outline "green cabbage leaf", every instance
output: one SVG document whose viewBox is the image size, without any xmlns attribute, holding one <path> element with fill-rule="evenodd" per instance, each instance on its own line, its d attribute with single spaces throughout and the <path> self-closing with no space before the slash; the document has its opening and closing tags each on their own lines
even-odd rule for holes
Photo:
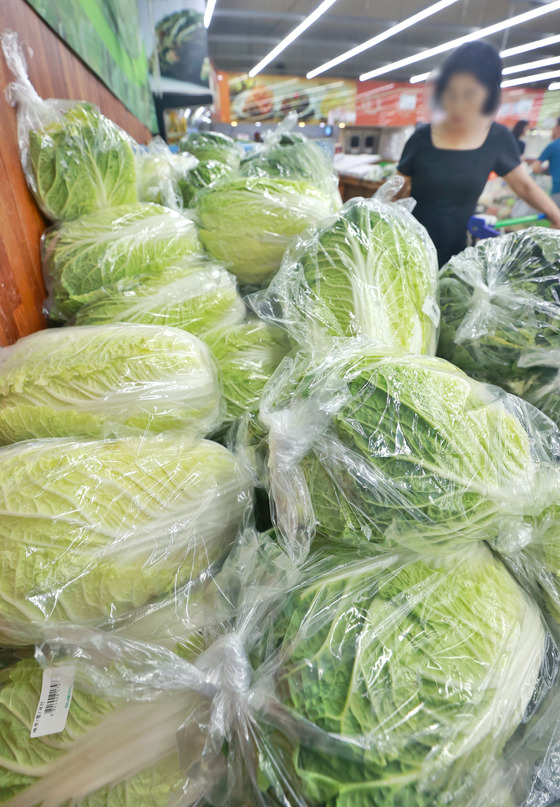
<svg viewBox="0 0 560 807">
<path fill-rule="evenodd" d="M 25 338 L 0 353 L 0 445 L 34 438 L 57 437 L 95 438 L 176 429 L 202 436 L 214 431 L 221 423 L 221 402 L 216 368 L 208 348 L 198 338 L 178 329 L 144 325 L 123 325 L 118 324 L 41 331 Z"/>
<path fill-rule="evenodd" d="M 227 135 L 213 131 L 205 131 L 203 132 L 192 132 L 184 136 L 179 143 L 179 147 L 182 152 L 187 152 L 195 156 L 200 162 L 213 161 L 221 162 L 234 169 L 238 168 L 244 152 L 242 146 Z"/>
<path fill-rule="evenodd" d="M 560 233 L 546 228 L 531 228 L 526 230 L 483 241 L 454 257 L 441 271 L 442 326 L 439 353 L 475 378 L 497 384 L 534 404 L 560 425 L 560 299 L 558 293 L 560 278 Z"/>
<path fill-rule="evenodd" d="M 138 200 L 142 202 L 153 202 L 177 210 L 183 208 L 183 199 L 180 187 L 189 173 L 198 163 L 197 159 L 188 153 L 182 154 L 174 154 L 160 137 L 155 137 L 147 147 L 138 149 L 136 155 Z"/>
<path fill-rule="evenodd" d="M 216 443 L 172 434 L 93 441 L 57 439 L 20 443 L 0 450 L 0 618 L 4 643 L 11 644 L 10 635 L 20 630 L 22 636 L 40 639 L 44 631 L 63 623 L 92 626 L 109 624 L 192 580 L 226 556 L 236 536 L 251 495 L 250 473 L 228 450 Z"/>
<path fill-rule="evenodd" d="M 35 660 L 24 658 L 14 666 L 0 671 L 0 802 L 8 807 L 56 807 L 74 800 L 85 807 L 166 807 L 172 794 L 182 783 L 175 736 L 190 702 L 187 696 L 176 693 L 164 703 L 140 703 L 128 705 L 90 694 L 78 686 L 74 686 L 66 727 L 59 734 L 32 738 L 30 734 L 40 697 L 43 672 Z"/>
<path fill-rule="evenodd" d="M 253 413 L 258 410 L 264 386 L 291 348 L 283 330 L 253 318 L 235 326 L 208 333 L 203 338 L 211 349 L 219 369 L 223 390 L 227 405 L 227 417 L 231 420 L 248 412 Z"/>
<path fill-rule="evenodd" d="M 92 213 L 47 232 L 43 245 L 43 264 L 47 287 L 50 293 L 49 312 L 52 319 L 67 320 L 76 314 L 83 305 L 101 298 L 109 292 L 122 290 L 160 276 L 169 264 L 201 250 L 194 223 L 183 214 L 155 204 L 138 204 Z"/>
<path fill-rule="evenodd" d="M 197 166 L 188 171 L 186 175 L 178 181 L 178 189 L 181 195 L 183 207 L 187 208 L 195 206 L 197 193 L 201 190 L 213 186 L 222 179 L 232 173 L 234 169 L 229 165 L 216 159 L 199 162 Z"/>
<path fill-rule="evenodd" d="M 82 307 L 74 319 L 75 325 L 95 325 L 113 322 L 152 324 L 181 328 L 201 337 L 212 329 L 232 326 L 242 321 L 245 315 L 245 306 L 237 290 L 236 279 L 223 268 L 200 257 L 195 257 L 168 268 L 156 279 L 122 290 L 116 290 L 106 294 L 100 299 Z"/>
<path fill-rule="evenodd" d="M 280 266 L 285 251 L 297 235 L 301 234 L 307 227 L 333 213 L 333 197 L 303 180 L 234 177 L 223 181 L 198 194 L 196 211 L 200 238 L 208 253 L 236 275 L 242 283 L 258 285 L 265 283 L 274 275 Z"/>
<path fill-rule="evenodd" d="M 103 211 L 111 207 L 137 202 L 135 158 L 130 138 L 113 122 L 101 114 L 97 108 L 89 103 L 75 104 L 58 119 L 42 128 L 29 129 L 29 155 L 33 178 L 32 186 L 40 206 L 51 220 L 72 220 L 95 211 Z"/>
<path fill-rule="evenodd" d="M 303 135 L 293 134 L 284 134 L 280 136 L 273 134 L 263 147 L 256 149 L 243 160 L 241 166 L 241 173 L 248 177 L 264 177 L 284 179 L 297 179 L 305 181 L 328 194 L 332 194 L 335 209 L 341 204 L 338 189 L 338 179 L 334 169 L 332 157 L 327 150 Z"/>
<path fill-rule="evenodd" d="M 285 326 L 294 338 L 307 347 L 328 344 L 330 336 L 366 335 L 380 345 L 410 353 L 435 354 L 439 320 L 437 255 L 427 233 L 405 208 L 398 204 L 386 204 L 375 199 L 351 199 L 338 214 L 307 233 L 287 252 L 281 268 L 258 305 L 261 313 Z"/>
<path fill-rule="evenodd" d="M 473 380 L 444 360 L 425 356 L 403 356 L 380 353 L 363 341 L 345 345 L 318 364 L 303 372 L 303 380 L 292 382 L 290 368 L 279 373 L 265 389 L 261 415 L 269 430 L 272 490 L 283 533 L 289 542 L 298 546 L 303 526 L 311 538 L 315 531 L 324 540 L 360 545 L 369 541 L 393 546 L 403 544 L 422 553 L 433 552 L 436 545 L 457 547 L 458 543 L 495 537 L 504 532 L 527 542 L 531 534 L 530 520 L 539 517 L 558 502 L 560 478 L 555 460 L 560 436 L 549 419 L 521 400 Z"/>
<path fill-rule="evenodd" d="M 305 584 L 289 599 L 276 627 L 281 646 L 282 667 L 278 675 L 280 696 L 296 717 L 312 723 L 321 733 L 313 733 L 303 724 L 292 758 L 284 769 L 295 771 L 294 789 L 302 790 L 308 804 L 332 807 L 364 807 L 465 805 L 486 784 L 487 772 L 523 718 L 538 683 L 545 650 L 545 631 L 538 609 L 504 567 L 482 543 L 446 559 L 430 558 L 402 565 L 383 559 L 333 563 L 333 568 Z M 262 752 L 264 768 L 278 771 L 281 765 L 267 764 L 266 754 L 272 743 L 265 743 Z"/>
</svg>

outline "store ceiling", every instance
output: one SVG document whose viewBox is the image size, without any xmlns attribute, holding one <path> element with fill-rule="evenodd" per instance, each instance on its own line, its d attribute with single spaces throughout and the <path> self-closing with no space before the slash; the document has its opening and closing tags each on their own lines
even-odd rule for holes
<svg viewBox="0 0 560 807">
<path fill-rule="evenodd" d="M 270 64 L 265 72 L 274 74 L 301 75 L 432 4 L 435 0 L 337 0 L 333 7 Z M 209 32 L 210 53 L 218 68 L 234 72 L 247 72 L 314 9 L 319 5 L 319 0 L 218 0 Z M 549 0 L 460 0 L 456 4 L 335 68 L 326 75 L 354 78 L 363 73 L 486 26 L 545 4 Z M 490 39 L 501 49 L 560 32 L 560 10 L 496 35 Z M 442 57 L 438 57 L 389 74 L 392 79 L 406 80 L 415 73 L 433 68 Z M 539 50 L 537 59 L 560 54 L 560 46 Z"/>
</svg>

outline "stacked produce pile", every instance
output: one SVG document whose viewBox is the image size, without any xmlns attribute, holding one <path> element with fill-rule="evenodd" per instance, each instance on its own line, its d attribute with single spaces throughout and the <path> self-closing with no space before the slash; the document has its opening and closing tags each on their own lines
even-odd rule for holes
<svg viewBox="0 0 560 807">
<path fill-rule="evenodd" d="M 404 202 L 392 203 L 390 182 L 384 196 L 340 205 L 329 157 L 286 124 L 247 157 L 232 139 L 213 133 L 189 134 L 175 158 L 158 142 L 145 153 L 92 105 L 40 100 L 29 83 L 17 41 L 5 35 L 4 50 L 13 71 L 23 169 L 41 208 L 55 222 L 42 239 L 51 327 L 0 352 L 0 802 L 12 807 L 97 807 L 177 805 L 327 807 L 544 807 L 560 797 L 560 651 L 560 427 L 553 421 L 560 237 L 537 229 L 469 249 L 438 273 L 435 248 Z"/>
</svg>

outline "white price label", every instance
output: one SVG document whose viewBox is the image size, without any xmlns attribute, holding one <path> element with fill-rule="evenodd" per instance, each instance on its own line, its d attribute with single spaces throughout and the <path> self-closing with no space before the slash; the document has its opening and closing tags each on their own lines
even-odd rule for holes
<svg viewBox="0 0 560 807">
<path fill-rule="evenodd" d="M 62 732 L 65 727 L 71 703 L 74 679 L 74 666 L 63 666 L 54 668 L 48 668 L 44 671 L 40 698 L 31 733 L 32 738 L 45 736 Z"/>
<path fill-rule="evenodd" d="M 433 323 L 436 328 L 439 326 L 440 320 L 440 309 L 438 304 L 432 296 L 428 295 L 425 300 L 422 309 L 423 313 L 425 313 Z"/>
</svg>

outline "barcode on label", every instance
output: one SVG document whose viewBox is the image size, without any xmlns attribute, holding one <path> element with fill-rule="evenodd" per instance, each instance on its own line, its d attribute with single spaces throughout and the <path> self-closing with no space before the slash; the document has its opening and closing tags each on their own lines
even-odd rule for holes
<svg viewBox="0 0 560 807">
<path fill-rule="evenodd" d="M 49 691 L 45 708 L 45 714 L 52 714 L 56 709 L 58 703 L 61 686 L 61 682 L 59 679 L 55 679 L 51 684 Z"/>
<path fill-rule="evenodd" d="M 70 666 L 65 667 L 49 668 L 44 671 L 40 698 L 32 728 L 31 737 L 39 737 L 62 732 L 65 728 L 72 697 L 74 674 L 74 668 Z"/>
</svg>

